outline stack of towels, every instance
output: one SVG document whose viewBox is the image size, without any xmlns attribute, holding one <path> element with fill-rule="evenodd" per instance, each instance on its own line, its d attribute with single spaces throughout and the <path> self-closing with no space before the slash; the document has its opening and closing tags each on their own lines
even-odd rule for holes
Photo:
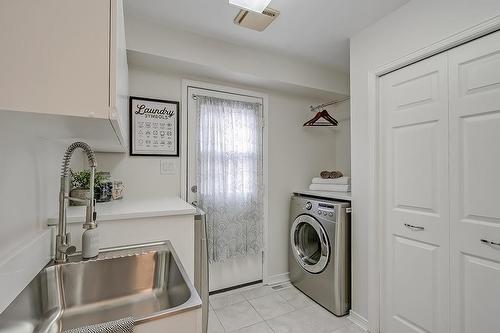
<svg viewBox="0 0 500 333">
<path fill-rule="evenodd" d="M 310 190 L 319 191 L 345 192 L 351 192 L 351 177 L 344 176 L 337 178 L 329 178 L 325 179 L 325 178 L 316 177 L 312 179 L 312 183 L 309 187 Z"/>
</svg>

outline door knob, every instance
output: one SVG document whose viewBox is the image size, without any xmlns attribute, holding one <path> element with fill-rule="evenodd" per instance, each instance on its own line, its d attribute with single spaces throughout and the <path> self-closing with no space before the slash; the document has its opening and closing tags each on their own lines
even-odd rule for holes
<svg viewBox="0 0 500 333">
<path fill-rule="evenodd" d="M 191 192 L 193 193 L 197 193 L 197 186 L 195 185 L 191 187 Z"/>
</svg>

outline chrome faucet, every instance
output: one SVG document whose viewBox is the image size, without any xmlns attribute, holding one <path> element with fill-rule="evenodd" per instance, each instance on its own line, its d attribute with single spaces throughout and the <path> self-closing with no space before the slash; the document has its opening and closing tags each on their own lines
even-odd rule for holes
<svg viewBox="0 0 500 333">
<path fill-rule="evenodd" d="M 76 247 L 71 244 L 71 234 L 66 232 L 67 227 L 66 212 L 69 200 L 73 201 L 84 202 L 86 205 L 86 217 L 82 228 L 89 230 L 97 227 L 96 220 L 94 193 L 94 184 L 95 172 L 97 164 L 94 152 L 90 146 L 83 142 L 75 142 L 68 147 L 64 155 L 61 172 L 61 180 L 59 198 L 59 214 L 58 233 L 56 237 L 56 246 L 55 261 L 58 263 L 66 262 L 68 256 L 76 252 Z M 86 153 L 90 168 L 90 197 L 88 200 L 75 198 L 69 196 L 69 184 L 70 180 L 69 169 L 70 160 L 74 152 L 78 147 Z"/>
</svg>

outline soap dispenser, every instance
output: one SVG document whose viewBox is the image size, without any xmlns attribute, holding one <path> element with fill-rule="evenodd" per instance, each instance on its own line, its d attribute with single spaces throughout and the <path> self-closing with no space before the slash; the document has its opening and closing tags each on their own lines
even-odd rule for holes
<svg viewBox="0 0 500 333">
<path fill-rule="evenodd" d="M 97 227 L 90 227 L 85 230 L 82 236 L 82 255 L 83 259 L 89 259 L 97 257 L 99 253 L 99 233 Z"/>
</svg>

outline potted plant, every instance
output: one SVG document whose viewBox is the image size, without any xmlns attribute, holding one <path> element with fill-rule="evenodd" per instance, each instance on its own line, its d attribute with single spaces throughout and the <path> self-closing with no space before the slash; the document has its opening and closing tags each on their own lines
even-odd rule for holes
<svg viewBox="0 0 500 333">
<path fill-rule="evenodd" d="M 80 199 L 89 200 L 90 198 L 90 170 L 84 170 L 76 172 L 70 169 L 71 177 L 72 189 L 70 193 L 71 197 Z M 94 194 L 97 198 L 101 192 L 101 188 L 105 182 L 106 178 L 104 174 L 96 172 L 94 178 Z M 74 201 L 70 201 L 70 205 L 77 206 L 82 206 L 86 203 Z"/>
</svg>

